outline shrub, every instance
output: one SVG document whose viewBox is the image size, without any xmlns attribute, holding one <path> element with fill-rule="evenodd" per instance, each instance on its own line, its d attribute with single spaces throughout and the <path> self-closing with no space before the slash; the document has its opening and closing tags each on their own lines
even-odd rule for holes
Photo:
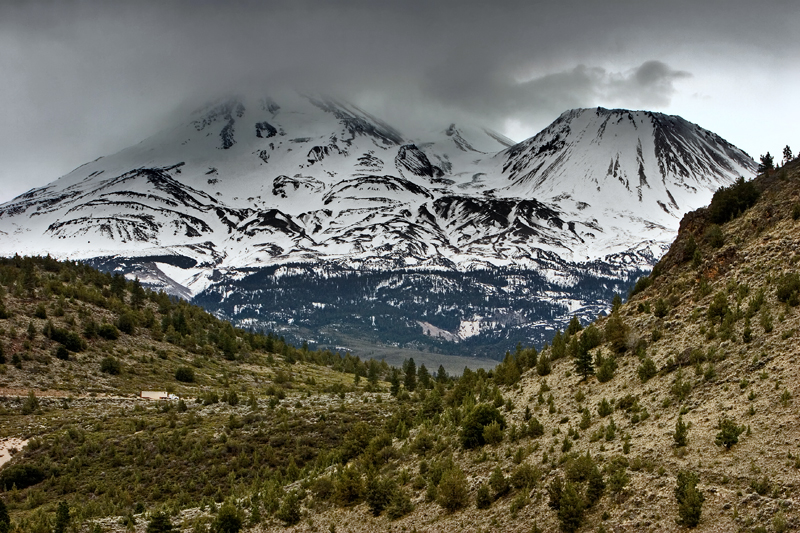
<svg viewBox="0 0 800 533">
<path fill-rule="evenodd" d="M 587 507 L 593 506 L 602 496 L 605 490 L 606 485 L 602 475 L 595 464 L 589 474 L 585 497 L 586 501 Z"/>
<path fill-rule="evenodd" d="M 640 365 L 637 369 L 638 376 L 643 383 L 647 381 L 656 375 L 658 371 L 657 370 L 654 361 L 649 357 L 645 357 Z"/>
<path fill-rule="evenodd" d="M 240 510 L 230 503 L 224 503 L 219 510 L 217 516 L 212 524 L 212 530 L 216 533 L 237 533 L 242 529 L 243 518 Z M 294 493 L 292 493 L 287 498 L 288 501 Z M 298 509 L 298 519 L 299 517 L 299 507 Z M 278 514 L 282 513 L 279 509 Z"/>
<path fill-rule="evenodd" d="M 541 476 L 539 469 L 528 464 L 522 464 L 514 471 L 510 478 L 510 481 L 513 487 L 517 489 L 530 489 L 536 486 Z"/>
<path fill-rule="evenodd" d="M 0 487 L 9 490 L 15 485 L 20 490 L 37 484 L 46 479 L 47 475 L 44 469 L 36 465 L 20 464 L 6 465 L 0 473 Z"/>
<path fill-rule="evenodd" d="M 175 530 L 168 515 L 163 512 L 156 512 L 151 518 L 147 526 L 146 533 L 173 533 Z"/>
<path fill-rule="evenodd" d="M 595 465 L 594 461 L 588 451 L 583 455 L 579 455 L 570 460 L 566 465 L 565 472 L 567 480 L 572 482 L 581 483 L 588 480 L 590 474 Z"/>
<path fill-rule="evenodd" d="M 69 352 L 65 346 L 61 345 L 59 345 L 56 350 L 55 353 L 55 357 L 60 360 L 69 360 Z"/>
<path fill-rule="evenodd" d="M 503 473 L 499 466 L 494 469 L 489 480 L 489 484 L 494 492 L 495 499 L 502 497 L 510 490 L 510 482 Z"/>
<path fill-rule="evenodd" d="M 40 405 L 38 399 L 35 395 L 31 389 L 23 405 L 21 410 L 23 415 L 27 415 L 31 414 L 35 412 L 39 409 Z"/>
<path fill-rule="evenodd" d="M 669 312 L 669 306 L 666 300 L 660 297 L 656 302 L 653 312 L 654 316 L 659 317 L 657 318 L 662 318 L 666 317 Z"/>
<path fill-rule="evenodd" d="M 710 219 L 713 223 L 720 224 L 724 223 L 738 216 L 747 209 L 756 203 L 759 197 L 759 193 L 752 181 L 746 181 L 741 176 L 735 183 L 728 187 L 723 187 L 716 191 L 709 206 L 709 211 Z"/>
<path fill-rule="evenodd" d="M 544 433 L 544 426 L 536 417 L 532 417 L 528 424 L 528 429 L 527 433 L 530 438 L 536 438 L 541 437 Z"/>
<path fill-rule="evenodd" d="M 622 464 L 611 464 L 608 470 L 608 481 L 607 485 L 612 494 L 617 494 L 621 493 L 630 481 L 630 477 L 624 465 Z"/>
<path fill-rule="evenodd" d="M 386 516 L 391 520 L 395 520 L 404 516 L 413 511 L 414 507 L 411 501 L 410 497 L 406 491 L 402 489 L 398 489 L 394 493 L 388 506 L 386 509 Z"/>
<path fill-rule="evenodd" d="M 193 369 L 185 366 L 181 366 L 176 369 L 175 374 L 175 379 L 180 382 L 188 383 L 192 383 L 195 381 L 195 377 Z"/>
<path fill-rule="evenodd" d="M 707 228 L 704 234 L 704 238 L 707 243 L 713 248 L 719 248 L 723 246 L 725 241 L 724 233 L 719 225 L 713 224 Z"/>
<path fill-rule="evenodd" d="M 784 274 L 777 280 L 776 295 L 778 300 L 793 306 L 797 306 L 800 302 L 800 275 L 795 272 L 792 273 Z"/>
<path fill-rule="evenodd" d="M 481 484 L 478 489 L 476 496 L 476 505 L 477 509 L 486 509 L 491 506 L 492 500 L 489 489 L 485 484 Z"/>
<path fill-rule="evenodd" d="M 111 375 L 119 375 L 122 369 L 120 361 L 113 357 L 107 356 L 101 360 L 100 368 L 101 372 L 107 373 Z"/>
<path fill-rule="evenodd" d="M 628 336 L 629 328 L 623 321 L 619 313 L 613 313 L 608 319 L 605 326 L 605 340 L 611 344 L 611 348 L 614 352 L 619 353 L 623 352 L 627 349 L 627 345 L 626 341 Z"/>
<path fill-rule="evenodd" d="M 97 335 L 107 340 L 117 340 L 119 337 L 119 332 L 116 326 L 112 324 L 104 323 L 97 328 Z"/>
<path fill-rule="evenodd" d="M 604 358 L 599 350 L 595 360 L 596 372 L 596 377 L 601 384 L 609 381 L 614 378 L 614 373 L 617 368 L 617 364 L 613 355 Z"/>
<path fill-rule="evenodd" d="M 479 447 L 485 445 L 484 432 L 484 428 L 494 422 L 498 424 L 501 430 L 505 428 L 505 420 L 496 407 L 485 403 L 481 403 L 471 410 L 465 419 L 463 424 L 460 438 L 462 446 L 467 449 Z"/>
<path fill-rule="evenodd" d="M 492 445 L 502 442 L 503 438 L 503 429 L 497 421 L 492 421 L 489 425 L 484 426 L 483 433 L 483 437 L 485 444 Z"/>
<path fill-rule="evenodd" d="M 299 497 L 295 491 L 291 491 L 284 499 L 275 516 L 287 526 L 296 525 L 301 519 L 300 501 Z"/>
<path fill-rule="evenodd" d="M 367 424 L 363 422 L 359 422 L 352 427 L 345 437 L 340 449 L 340 461 L 344 464 L 361 454 L 368 446 L 374 435 L 372 428 Z"/>
<path fill-rule="evenodd" d="M 129 335 L 133 335 L 135 333 L 136 323 L 136 317 L 130 312 L 124 312 L 119 316 L 117 323 L 117 327 L 120 331 Z"/>
<path fill-rule="evenodd" d="M 652 279 L 648 276 L 643 276 L 637 280 L 634 286 L 631 290 L 629 294 L 629 298 L 643 291 L 649 287 L 652 283 Z"/>
<path fill-rule="evenodd" d="M 695 254 L 698 250 L 696 242 L 693 235 L 689 235 L 688 239 L 685 240 L 683 250 L 682 257 L 683 263 L 694 259 Z"/>
<path fill-rule="evenodd" d="M 357 504 L 362 499 L 364 490 L 361 476 L 355 468 L 344 468 L 341 474 L 339 475 L 335 485 L 335 499 L 339 504 L 345 506 Z"/>
<path fill-rule="evenodd" d="M 536 366 L 536 371 L 539 376 L 544 376 L 550 374 L 552 369 L 551 361 L 550 357 L 546 355 L 540 356 Z"/>
<path fill-rule="evenodd" d="M 466 506 L 468 502 L 467 481 L 464 472 L 456 465 L 443 474 L 438 487 L 438 496 L 437 501 L 447 512 L 451 513 Z"/>
<path fill-rule="evenodd" d="M 715 444 L 719 446 L 724 446 L 729 450 L 734 444 L 738 443 L 738 437 L 747 429 L 743 426 L 738 426 L 732 419 L 724 418 L 719 421 L 717 428 L 720 430 L 715 439 Z"/>
<path fill-rule="evenodd" d="M 62 344 L 69 350 L 75 352 L 83 351 L 87 346 L 85 341 L 76 333 L 65 329 L 55 327 L 49 320 L 43 328 L 43 334 L 54 341 Z"/>
<path fill-rule="evenodd" d="M 389 505 L 395 492 L 399 489 L 392 479 L 384 479 L 376 475 L 372 475 L 368 480 L 365 489 L 365 500 L 373 516 L 379 516 Z"/>
<path fill-rule="evenodd" d="M 678 473 L 676 484 L 675 494 L 678 504 L 678 511 L 679 517 L 677 521 L 680 524 L 690 528 L 694 528 L 699 524 L 704 496 L 702 492 L 697 490 L 696 486 L 699 480 L 696 474 L 686 471 L 682 471 Z"/>
<path fill-rule="evenodd" d="M 36 308 L 33 314 L 34 317 L 41 319 L 46 319 L 47 315 L 45 307 L 43 303 L 39 303 Z"/>
<path fill-rule="evenodd" d="M 555 476 L 547 487 L 548 499 L 548 506 L 556 511 L 560 508 L 564 487 L 563 479 L 559 476 Z"/>
<path fill-rule="evenodd" d="M 613 413 L 614 409 L 613 408 L 606 398 L 603 398 L 601 402 L 598 405 L 598 414 L 601 418 L 609 415 Z"/>
<path fill-rule="evenodd" d="M 718 319 L 722 320 L 730 311 L 726 294 L 721 291 L 716 293 L 713 300 L 709 306 L 707 313 L 709 321 L 714 322 Z"/>
</svg>

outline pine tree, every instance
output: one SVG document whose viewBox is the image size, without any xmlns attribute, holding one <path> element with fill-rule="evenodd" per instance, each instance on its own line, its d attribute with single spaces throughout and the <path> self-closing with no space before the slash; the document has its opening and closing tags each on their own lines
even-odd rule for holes
<svg viewBox="0 0 800 533">
<path fill-rule="evenodd" d="M 782 164 L 785 165 L 791 161 L 794 157 L 793 156 L 791 148 L 787 145 L 786 145 L 783 150 L 783 159 Z"/>
<path fill-rule="evenodd" d="M 690 528 L 696 527 L 699 524 L 704 496 L 702 492 L 697 490 L 696 486 L 699 480 L 697 475 L 691 472 L 686 471 L 682 471 L 678 473 L 676 484 L 675 494 L 678 504 L 678 509 L 679 517 L 677 521 L 680 524 Z"/>
<path fill-rule="evenodd" d="M 167 514 L 163 512 L 158 512 L 153 515 L 146 529 L 146 533 L 173 533 L 175 530 Z"/>
<path fill-rule="evenodd" d="M 400 382 L 399 373 L 397 369 L 393 367 L 390 377 L 390 394 L 393 396 L 397 396 L 399 392 L 400 386 Z"/>
<path fill-rule="evenodd" d="M 566 335 L 570 336 L 575 334 L 582 330 L 583 328 L 577 316 L 578 315 L 574 315 L 569 323 L 566 331 Z"/>
<path fill-rule="evenodd" d="M 63 501 L 58 504 L 56 514 L 56 522 L 54 528 L 53 533 L 65 533 L 70 522 L 70 516 L 68 504 L 64 501 Z"/>
<path fill-rule="evenodd" d="M 439 383 L 445 383 L 449 380 L 448 375 L 444 367 L 440 364 L 436 374 L 436 381 Z"/>
<path fill-rule="evenodd" d="M 421 364 L 417 372 L 418 377 L 418 381 L 421 386 L 426 389 L 430 389 L 432 386 L 432 380 L 430 374 L 428 370 L 424 364 Z"/>
<path fill-rule="evenodd" d="M 579 349 L 574 361 L 576 372 L 583 377 L 584 382 L 589 376 L 594 374 L 594 367 L 591 354 L 586 350 Z"/>
<path fill-rule="evenodd" d="M 687 445 L 687 431 L 688 433 L 687 425 L 683 421 L 680 415 L 676 423 L 675 431 L 673 437 L 676 447 L 682 447 Z"/>
<path fill-rule="evenodd" d="M 772 155 L 768 152 L 764 155 L 760 155 L 760 163 L 757 170 L 760 174 L 761 173 L 769 171 L 774 170 L 774 159 Z"/>
<path fill-rule="evenodd" d="M 559 520 L 562 531 L 569 533 L 576 531 L 582 523 L 585 503 L 574 483 L 567 482 L 564 487 L 560 500 L 560 504 L 557 515 Z"/>
<path fill-rule="evenodd" d="M 736 424 L 733 420 L 725 418 L 721 420 L 718 425 L 720 432 L 716 435 L 715 444 L 724 446 L 729 449 L 738 442 L 739 435 L 745 431 L 745 427 L 736 425 Z"/>
<path fill-rule="evenodd" d="M 594 465 L 589 475 L 586 493 L 586 502 L 588 507 L 593 506 L 602 496 L 606 485 L 602 475 L 597 466 L 598 465 Z"/>
<path fill-rule="evenodd" d="M 413 358 L 410 358 L 403 362 L 403 369 L 405 373 L 404 384 L 406 391 L 412 392 L 416 389 L 417 381 L 417 371 L 415 363 Z"/>
<path fill-rule="evenodd" d="M 11 527 L 10 518 L 5 502 L 0 498 L 0 533 L 9 533 Z"/>
</svg>

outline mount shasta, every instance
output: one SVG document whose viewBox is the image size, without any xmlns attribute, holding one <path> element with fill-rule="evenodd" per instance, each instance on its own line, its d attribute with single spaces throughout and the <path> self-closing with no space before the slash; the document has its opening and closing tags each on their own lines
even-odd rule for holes
<svg viewBox="0 0 800 533">
<path fill-rule="evenodd" d="M 195 112 L 187 121 L 120 152 L 83 165 L 46 186 L 32 190 L 0 206 L 0 254 L 48 254 L 138 276 L 144 284 L 184 297 L 241 326 L 279 330 L 291 339 L 350 349 L 356 341 L 474 355 L 497 355 L 518 342 L 539 344 L 574 313 L 589 318 L 606 309 L 614 292 L 623 292 L 634 278 L 649 270 L 674 238 L 684 213 L 708 203 L 714 191 L 756 171 L 752 158 L 717 135 L 679 117 L 644 111 L 581 109 L 567 111 L 537 135 L 519 144 L 485 128 L 449 124 L 408 136 L 356 106 L 329 98 L 294 94 L 272 99 L 224 99 Z"/>
</svg>

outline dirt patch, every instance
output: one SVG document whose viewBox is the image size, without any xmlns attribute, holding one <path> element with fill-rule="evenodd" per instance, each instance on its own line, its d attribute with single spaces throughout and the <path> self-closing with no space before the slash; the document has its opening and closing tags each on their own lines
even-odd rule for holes
<svg viewBox="0 0 800 533">
<path fill-rule="evenodd" d="M 27 444 L 28 440 L 24 440 L 20 438 L 8 438 L 0 440 L 0 468 L 11 459 L 13 455 L 24 448 Z"/>
</svg>

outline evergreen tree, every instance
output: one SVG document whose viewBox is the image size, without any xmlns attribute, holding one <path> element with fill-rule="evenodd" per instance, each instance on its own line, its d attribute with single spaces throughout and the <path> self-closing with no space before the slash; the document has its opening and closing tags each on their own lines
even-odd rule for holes
<svg viewBox="0 0 800 533">
<path fill-rule="evenodd" d="M 0 533 L 7 533 L 11 530 L 11 526 L 10 517 L 4 500 L 0 499 Z"/>
<path fill-rule="evenodd" d="M 605 489 L 605 482 L 601 473 L 595 464 L 589 474 L 586 492 L 586 503 L 588 507 L 593 506 L 602 496 Z"/>
<path fill-rule="evenodd" d="M 467 481 L 466 476 L 459 466 L 455 465 L 443 474 L 439 484 L 437 501 L 446 511 L 451 513 L 467 505 L 469 500 L 469 495 L 467 489 Z"/>
<path fill-rule="evenodd" d="M 583 328 L 577 316 L 578 315 L 574 315 L 570 321 L 567 328 L 566 333 L 567 337 L 575 334 L 582 330 Z"/>
<path fill-rule="evenodd" d="M 774 170 L 774 159 L 772 155 L 768 152 L 764 155 L 760 155 L 760 163 L 757 172 L 761 173 L 772 170 Z"/>
<path fill-rule="evenodd" d="M 152 516 L 150 521 L 147 526 L 146 533 L 173 533 L 175 530 L 168 515 L 163 512 L 157 512 Z"/>
<path fill-rule="evenodd" d="M 393 483 L 391 479 L 383 479 L 374 472 L 369 475 L 365 489 L 365 500 L 373 516 L 379 516 L 389 505 L 398 487 Z"/>
<path fill-rule="evenodd" d="M 410 358 L 403 362 L 403 369 L 405 373 L 404 382 L 405 389 L 410 392 L 412 392 L 416 389 L 417 381 L 417 371 L 415 363 L 413 358 Z"/>
<path fill-rule="evenodd" d="M 499 498 L 506 494 L 510 489 L 510 483 L 507 477 L 503 473 L 499 466 L 495 468 L 489 480 L 489 484 L 491 487 L 495 494 L 495 499 Z"/>
<path fill-rule="evenodd" d="M 676 484 L 675 494 L 678 504 L 678 509 L 679 517 L 677 521 L 680 524 L 690 528 L 694 528 L 699 524 L 704 496 L 702 492 L 697 490 L 696 486 L 699 480 L 697 475 L 691 472 L 686 471 L 682 471 L 678 473 Z"/>
<path fill-rule="evenodd" d="M 682 447 L 687 445 L 687 436 L 688 430 L 687 426 L 683 421 L 680 415 L 676 423 L 675 430 L 673 437 L 676 447 Z"/>
<path fill-rule="evenodd" d="M 572 533 L 578 529 L 582 523 L 585 503 L 575 484 L 571 482 L 566 482 L 560 498 L 560 504 L 557 514 L 562 531 L 568 533 Z"/>
<path fill-rule="evenodd" d="M 53 533 L 65 533 L 70 522 L 70 518 L 69 507 L 65 501 L 61 501 L 58 505 L 56 513 L 56 521 Z"/>
<path fill-rule="evenodd" d="M 716 435 L 715 444 L 724 446 L 729 449 L 738 442 L 739 435 L 745 431 L 745 427 L 736 425 L 736 424 L 733 420 L 725 418 L 721 420 L 718 425 L 719 433 Z"/>
<path fill-rule="evenodd" d="M 478 489 L 476 497 L 476 509 L 486 509 L 491 506 L 492 500 L 488 486 L 484 484 L 481 484 Z"/>
<path fill-rule="evenodd" d="M 436 377 L 436 381 L 439 383 L 445 383 L 449 380 L 448 375 L 444 367 L 440 363 L 440 365 L 437 371 Z"/>
<path fill-rule="evenodd" d="M 586 350 L 579 349 L 574 360 L 576 372 L 581 375 L 584 382 L 589 376 L 594 374 L 594 368 L 591 354 Z"/>
<path fill-rule="evenodd" d="M 279 520 L 283 521 L 285 525 L 289 526 L 297 524 L 301 520 L 300 503 L 299 497 L 296 492 L 292 490 L 286 497 L 275 515 Z M 220 508 L 220 513 L 223 511 Z"/>
<path fill-rule="evenodd" d="M 793 156 L 792 151 L 788 145 L 786 145 L 783 150 L 783 159 L 782 164 L 785 165 L 791 161 L 794 157 Z"/>
<path fill-rule="evenodd" d="M 615 294 L 613 299 L 612 302 L 612 313 L 617 313 L 619 310 L 622 304 L 622 300 L 620 295 L 619 294 Z"/>
<path fill-rule="evenodd" d="M 399 392 L 400 388 L 400 383 L 399 372 L 396 368 L 392 368 L 390 379 L 390 394 L 393 396 L 397 396 Z"/>
<path fill-rule="evenodd" d="M 421 364 L 417 372 L 418 377 L 418 381 L 421 386 L 426 389 L 430 389 L 432 386 L 432 380 L 430 374 L 428 370 L 424 364 Z"/>
<path fill-rule="evenodd" d="M 145 300 L 146 294 L 137 276 L 132 283 L 131 294 L 131 305 L 133 308 L 138 309 L 142 306 Z"/>
<path fill-rule="evenodd" d="M 368 366 L 368 371 L 367 378 L 368 382 L 372 385 L 377 385 L 379 378 L 379 371 L 380 373 L 379 364 L 373 359 L 371 359 Z"/>
</svg>

